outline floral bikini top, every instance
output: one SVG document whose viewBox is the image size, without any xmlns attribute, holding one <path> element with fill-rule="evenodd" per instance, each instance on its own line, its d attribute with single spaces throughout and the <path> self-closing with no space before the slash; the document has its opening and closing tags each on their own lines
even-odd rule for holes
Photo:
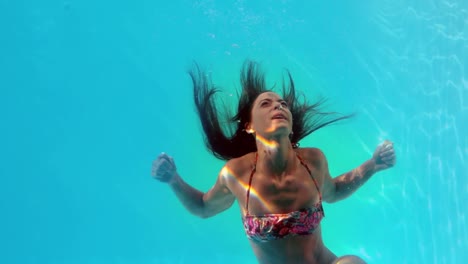
<svg viewBox="0 0 468 264">
<path fill-rule="evenodd" d="M 256 154 L 255 164 L 250 176 L 248 190 L 247 189 L 246 212 L 244 217 L 242 218 L 245 231 L 248 238 L 257 242 L 264 242 L 284 238 L 291 236 L 295 236 L 312 234 L 319 225 L 324 215 L 324 211 L 322 205 L 322 199 L 320 191 L 316 181 L 313 177 L 309 168 L 304 162 L 298 154 L 297 156 L 302 164 L 310 174 L 319 193 L 319 201 L 314 206 L 287 213 L 277 214 L 271 213 L 260 215 L 250 215 L 248 209 L 249 198 L 252 179 L 256 169 L 256 163 L 258 158 L 258 154 Z"/>
</svg>

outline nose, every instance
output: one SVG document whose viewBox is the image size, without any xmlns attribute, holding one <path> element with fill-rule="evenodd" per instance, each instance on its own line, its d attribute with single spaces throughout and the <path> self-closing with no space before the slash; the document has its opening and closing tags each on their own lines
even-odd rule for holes
<svg viewBox="0 0 468 264">
<path fill-rule="evenodd" d="M 278 103 L 275 107 L 275 109 L 283 109 L 283 107 L 281 103 Z"/>
</svg>

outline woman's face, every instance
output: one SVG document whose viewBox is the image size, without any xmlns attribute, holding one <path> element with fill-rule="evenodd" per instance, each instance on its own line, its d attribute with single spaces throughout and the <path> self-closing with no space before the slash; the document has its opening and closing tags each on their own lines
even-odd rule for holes
<svg viewBox="0 0 468 264">
<path fill-rule="evenodd" d="M 289 136 L 292 129 L 292 115 L 286 102 L 277 94 L 273 92 L 265 92 L 260 94 L 254 102 L 251 113 L 251 121 L 247 127 L 247 132 L 255 132 L 257 136 L 261 136 L 265 138 L 282 135 Z"/>
</svg>

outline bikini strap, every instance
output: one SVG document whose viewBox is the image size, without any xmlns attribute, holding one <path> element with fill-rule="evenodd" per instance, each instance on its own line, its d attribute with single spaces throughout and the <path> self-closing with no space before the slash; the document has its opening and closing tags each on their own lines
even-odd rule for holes
<svg viewBox="0 0 468 264">
<path fill-rule="evenodd" d="M 247 193 L 246 206 L 246 214 L 248 214 L 248 209 L 250 193 L 252 178 L 253 180 L 253 176 L 256 170 L 256 166 L 258 158 L 258 153 L 256 153 L 255 156 L 255 160 L 252 171 L 251 172 L 249 182 Z"/>
<path fill-rule="evenodd" d="M 310 169 L 298 153 L 296 153 L 298 158 L 303 166 L 304 166 L 309 173 L 317 189 L 319 196 L 320 202 L 322 202 L 322 198 L 320 190 L 318 185 L 313 175 L 312 174 Z"/>
</svg>

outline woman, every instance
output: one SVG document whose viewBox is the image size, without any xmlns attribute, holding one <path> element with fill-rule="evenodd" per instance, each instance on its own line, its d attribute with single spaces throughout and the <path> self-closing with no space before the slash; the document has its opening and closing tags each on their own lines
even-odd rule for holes
<svg viewBox="0 0 468 264">
<path fill-rule="evenodd" d="M 293 82 L 289 74 L 289 87 L 283 86 L 283 98 L 266 88 L 264 78 L 255 63 L 247 62 L 244 66 L 241 75 L 242 90 L 236 115 L 230 119 L 231 123 L 220 121 L 219 111 L 213 97 L 216 92 L 204 73 L 197 68 L 190 72 L 193 81 L 195 102 L 205 135 L 205 142 L 208 148 L 216 157 L 227 161 L 220 173 L 215 184 L 208 192 L 204 193 L 188 185 L 177 172 L 175 164 L 172 158 L 163 153 L 153 163 L 152 174 L 157 180 L 168 183 L 184 206 L 194 215 L 204 218 L 213 216 L 229 208 L 236 199 L 241 206 L 241 212 L 244 228 L 259 263 L 306 263 L 310 264 L 351 263 L 365 263 L 362 259 L 356 256 L 343 256 L 339 258 L 323 244 L 320 223 L 324 215 L 322 201 L 332 203 L 348 197 L 367 181 L 375 172 L 391 167 L 395 164 L 395 156 L 392 144 L 387 141 L 378 147 L 372 157 L 357 168 L 336 178 L 330 176 L 326 158 L 318 148 L 299 148 L 298 141 L 320 128 L 349 116 L 331 118 L 332 114 L 318 111 L 323 101 L 311 105 L 298 101 Z M 229 128 L 235 128 L 232 133 L 228 133 Z M 220 124 L 235 124 L 230 127 Z"/>
</svg>

